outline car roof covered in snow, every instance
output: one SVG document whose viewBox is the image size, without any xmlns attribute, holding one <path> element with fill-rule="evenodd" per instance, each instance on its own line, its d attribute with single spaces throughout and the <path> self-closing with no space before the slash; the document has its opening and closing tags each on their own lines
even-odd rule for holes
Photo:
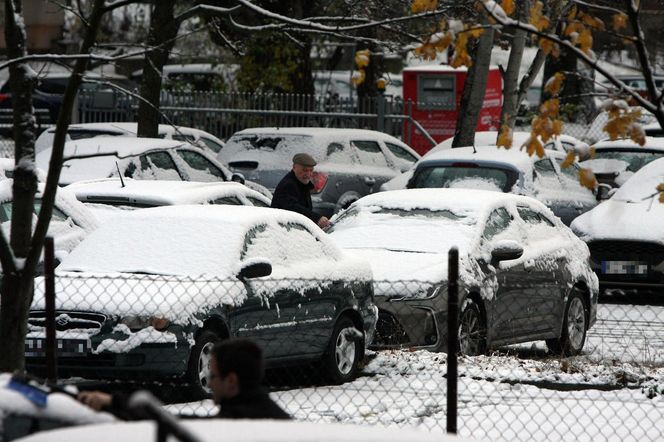
<svg viewBox="0 0 664 442">
<path fill-rule="evenodd" d="M 619 148 L 647 149 L 660 150 L 664 151 L 664 137 L 646 137 L 646 143 L 642 146 L 630 139 L 606 140 L 595 143 L 593 146 L 596 150 L 609 150 Z"/>
<path fill-rule="evenodd" d="M 330 128 L 289 127 L 262 127 L 258 128 L 245 129 L 237 132 L 232 136 L 251 135 L 285 135 L 308 136 L 317 138 L 338 137 L 351 138 L 365 137 L 371 139 L 396 140 L 390 135 L 377 131 L 362 129 Z"/>
</svg>

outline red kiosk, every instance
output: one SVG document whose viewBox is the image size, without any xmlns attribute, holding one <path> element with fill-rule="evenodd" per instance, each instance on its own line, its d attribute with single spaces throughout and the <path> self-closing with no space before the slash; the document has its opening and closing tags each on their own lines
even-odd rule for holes
<svg viewBox="0 0 664 442">
<path fill-rule="evenodd" d="M 467 73 L 467 68 L 453 68 L 448 65 L 428 65 L 403 69 L 403 86 L 404 114 L 409 115 L 421 125 L 436 142 L 440 142 L 454 135 L 458 113 L 458 109 Z M 497 67 L 491 67 L 489 73 L 484 100 L 477 127 L 477 131 L 497 130 L 502 104 L 502 91 L 503 87 L 501 73 Z M 430 142 L 415 125 L 405 119 L 403 140 L 419 153 L 424 154 L 432 147 Z"/>
</svg>

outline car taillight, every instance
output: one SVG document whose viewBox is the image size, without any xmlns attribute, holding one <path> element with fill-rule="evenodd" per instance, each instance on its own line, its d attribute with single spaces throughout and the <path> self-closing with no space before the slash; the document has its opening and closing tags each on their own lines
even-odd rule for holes
<svg viewBox="0 0 664 442">
<path fill-rule="evenodd" d="M 328 175 L 326 173 L 318 172 L 313 172 L 313 174 L 311 180 L 314 186 L 312 193 L 319 193 L 322 191 L 326 184 L 328 179 Z"/>
<path fill-rule="evenodd" d="M 9 95 L 7 94 L 0 93 L 0 103 L 1 103 L 7 99 L 8 97 L 9 99 Z"/>
</svg>

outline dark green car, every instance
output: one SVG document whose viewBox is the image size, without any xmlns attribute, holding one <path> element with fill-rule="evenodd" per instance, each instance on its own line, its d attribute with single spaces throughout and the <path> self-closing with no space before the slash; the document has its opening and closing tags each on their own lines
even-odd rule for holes
<svg viewBox="0 0 664 442">
<path fill-rule="evenodd" d="M 107 379 L 184 379 L 199 393 L 206 393 L 210 349 L 216 341 L 230 337 L 246 337 L 257 341 L 263 349 L 268 367 L 322 360 L 331 382 L 341 383 L 355 378 L 365 348 L 372 340 L 377 318 L 369 267 L 364 261 L 347 257 L 310 221 L 298 214 L 279 210 L 250 207 L 212 206 L 173 206 L 135 211 L 105 224 L 92 234 L 60 264 L 56 278 L 58 365 L 60 375 Z M 37 372 L 44 368 L 44 308 L 42 282 L 38 280 L 25 347 L 27 369 Z"/>
</svg>

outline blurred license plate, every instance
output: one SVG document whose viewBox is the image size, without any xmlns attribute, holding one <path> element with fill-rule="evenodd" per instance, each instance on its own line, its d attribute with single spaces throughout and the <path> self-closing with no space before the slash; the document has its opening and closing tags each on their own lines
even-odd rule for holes
<svg viewBox="0 0 664 442">
<path fill-rule="evenodd" d="M 83 339 L 56 339 L 57 356 L 85 356 L 90 348 L 90 344 L 89 340 Z M 26 338 L 25 343 L 25 355 L 29 357 L 44 357 L 46 349 L 46 341 L 42 338 Z"/>
<path fill-rule="evenodd" d="M 602 261 L 602 273 L 607 274 L 637 274 L 642 275 L 648 273 L 648 264 L 643 262 L 633 261 Z"/>
</svg>

